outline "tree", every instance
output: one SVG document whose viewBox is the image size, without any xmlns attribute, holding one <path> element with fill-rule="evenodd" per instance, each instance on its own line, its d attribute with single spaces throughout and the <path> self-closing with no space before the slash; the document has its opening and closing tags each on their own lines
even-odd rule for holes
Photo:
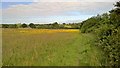
<svg viewBox="0 0 120 68">
<path fill-rule="evenodd" d="M 58 23 L 56 22 L 54 22 L 53 25 L 58 25 Z"/>
<path fill-rule="evenodd" d="M 120 15 L 120 0 L 119 2 L 115 2 L 117 3 L 113 5 L 116 7 L 116 8 L 110 11 L 110 13 L 115 13 L 119 15 Z"/>
<path fill-rule="evenodd" d="M 114 5 L 116 8 L 108 12 L 110 12 L 110 19 L 112 24 L 116 26 L 116 28 L 120 26 L 120 0 L 118 3 L 117 1 L 115 5 Z"/>
<path fill-rule="evenodd" d="M 8 28 L 10 26 L 7 24 L 2 24 L 2 28 Z"/>
<path fill-rule="evenodd" d="M 36 28 L 35 24 L 31 23 L 28 25 L 32 28 Z"/>
<path fill-rule="evenodd" d="M 23 23 L 21 26 L 24 28 L 28 27 L 27 26 L 27 24 Z"/>
<path fill-rule="evenodd" d="M 66 23 L 63 23 L 63 25 L 66 25 Z"/>
<path fill-rule="evenodd" d="M 56 22 L 55 21 L 52 25 L 54 26 L 52 27 L 56 29 L 59 28 L 59 24 Z"/>
<path fill-rule="evenodd" d="M 17 25 L 17 28 L 21 28 L 21 25 L 23 24 L 20 23 L 15 24 Z"/>
<path fill-rule="evenodd" d="M 115 5 L 113 6 L 118 7 L 120 8 L 120 0 L 118 3 L 117 1 Z"/>
</svg>

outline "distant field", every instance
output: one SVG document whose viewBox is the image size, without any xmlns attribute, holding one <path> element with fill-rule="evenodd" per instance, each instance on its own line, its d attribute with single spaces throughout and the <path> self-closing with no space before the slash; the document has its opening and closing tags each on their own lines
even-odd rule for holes
<svg viewBox="0 0 120 68">
<path fill-rule="evenodd" d="M 51 29 L 3 29 L 2 32 L 2 44 L 3 56 L 2 54 L 3 60 L 3 66 L 69 66 L 67 65 L 72 66 L 97 66 L 101 65 L 101 53 L 98 49 L 93 46 L 92 46 L 94 39 L 95 38 L 91 36 L 93 35 L 87 34 L 82 34 L 78 31 L 80 30 L 72 29 Z M 87 44 L 90 43 L 92 44 Z"/>
</svg>

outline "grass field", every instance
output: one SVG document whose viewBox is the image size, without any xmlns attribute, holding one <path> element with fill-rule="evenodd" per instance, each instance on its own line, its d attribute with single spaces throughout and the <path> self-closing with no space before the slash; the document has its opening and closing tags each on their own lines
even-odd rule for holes
<svg viewBox="0 0 120 68">
<path fill-rule="evenodd" d="M 3 66 L 100 66 L 101 64 L 101 57 L 102 59 L 101 51 L 96 48 L 96 47 L 92 45 L 94 40 L 94 38 L 92 35 L 88 34 L 82 34 L 78 31 L 80 30 L 72 29 L 68 30 L 62 29 L 58 30 L 58 29 L 37 29 L 3 29 L 2 32 L 2 52 L 3 50 L 2 58 Z"/>
</svg>

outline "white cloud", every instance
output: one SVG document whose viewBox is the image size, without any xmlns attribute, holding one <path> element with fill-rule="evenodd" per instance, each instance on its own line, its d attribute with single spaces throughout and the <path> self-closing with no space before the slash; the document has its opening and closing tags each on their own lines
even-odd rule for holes
<svg viewBox="0 0 120 68">
<path fill-rule="evenodd" d="M 38 3 L 37 2 L 27 5 L 20 4 L 18 5 L 12 5 L 8 8 L 7 9 L 3 9 L 3 15 L 8 16 L 14 15 L 17 16 L 48 16 L 53 15 L 51 16 L 58 15 L 65 15 L 70 12 L 79 12 L 81 14 L 85 14 L 89 15 L 90 14 L 94 14 L 110 10 L 111 8 L 112 10 L 113 3 L 109 2 L 111 3 L 103 2 L 53 2 L 55 3 L 51 2 L 40 2 Z M 69 15 L 71 15 L 70 13 Z"/>
<path fill-rule="evenodd" d="M 1 0 L 1 2 L 33 2 L 35 0 Z"/>
<path fill-rule="evenodd" d="M 34 0 L 34 2 L 113 2 L 118 1 L 120 0 Z"/>
<path fill-rule="evenodd" d="M 1 15 L 0 16 L 0 25 L 2 22 L 2 15 Z M 0 11 L 0 15 L 1 13 Z"/>
<path fill-rule="evenodd" d="M 0 16 L 2 16 L 2 9 L 0 9 Z"/>
<path fill-rule="evenodd" d="M 0 0 L 3 2 L 113 2 L 118 1 L 120 0 Z"/>
<path fill-rule="evenodd" d="M 41 22 L 45 23 L 46 21 L 46 23 L 56 21 L 56 20 L 58 21 L 62 20 L 61 21 L 71 20 L 75 19 L 74 20 L 80 19 L 82 20 L 88 18 L 87 16 L 89 16 L 89 17 L 97 14 L 106 12 L 112 9 L 113 7 L 113 3 L 115 2 L 35 2 L 33 3 L 25 5 L 25 4 L 10 5 L 8 8 L 2 9 L 2 14 L 3 18 L 2 18 L 4 23 L 8 23 L 12 22 L 10 23 L 23 22 Z M 71 18 L 69 17 L 72 16 Z M 57 19 L 55 18 L 58 17 Z M 42 1 L 44 0 L 40 0 Z M 50 17 L 51 15 L 51 19 Z M 62 17 L 59 17 L 60 16 Z M 81 18 L 78 18 L 79 17 Z M 68 19 L 65 19 L 66 18 Z"/>
</svg>

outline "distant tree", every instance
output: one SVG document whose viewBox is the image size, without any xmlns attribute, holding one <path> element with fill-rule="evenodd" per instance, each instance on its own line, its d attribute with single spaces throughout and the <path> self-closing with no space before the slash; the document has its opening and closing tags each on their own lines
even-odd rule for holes
<svg viewBox="0 0 120 68">
<path fill-rule="evenodd" d="M 17 25 L 15 24 L 9 24 L 9 28 L 17 28 Z"/>
<path fill-rule="evenodd" d="M 36 28 L 35 24 L 31 23 L 28 25 L 32 28 Z"/>
<path fill-rule="evenodd" d="M 58 23 L 56 22 L 54 22 L 53 25 L 58 25 Z"/>
<path fill-rule="evenodd" d="M 23 24 L 20 23 L 15 24 L 17 25 L 17 28 L 21 28 L 21 25 Z"/>
<path fill-rule="evenodd" d="M 56 29 L 59 28 L 59 24 L 56 22 L 55 21 L 52 25 L 54 26 L 51 27 Z"/>
<path fill-rule="evenodd" d="M 66 23 L 63 23 L 64 26 Z"/>
<path fill-rule="evenodd" d="M 28 25 L 24 23 L 20 26 L 22 26 L 22 28 L 26 28 L 27 26 Z"/>
<path fill-rule="evenodd" d="M 2 24 L 2 28 L 8 28 L 10 26 L 7 24 Z"/>
</svg>

